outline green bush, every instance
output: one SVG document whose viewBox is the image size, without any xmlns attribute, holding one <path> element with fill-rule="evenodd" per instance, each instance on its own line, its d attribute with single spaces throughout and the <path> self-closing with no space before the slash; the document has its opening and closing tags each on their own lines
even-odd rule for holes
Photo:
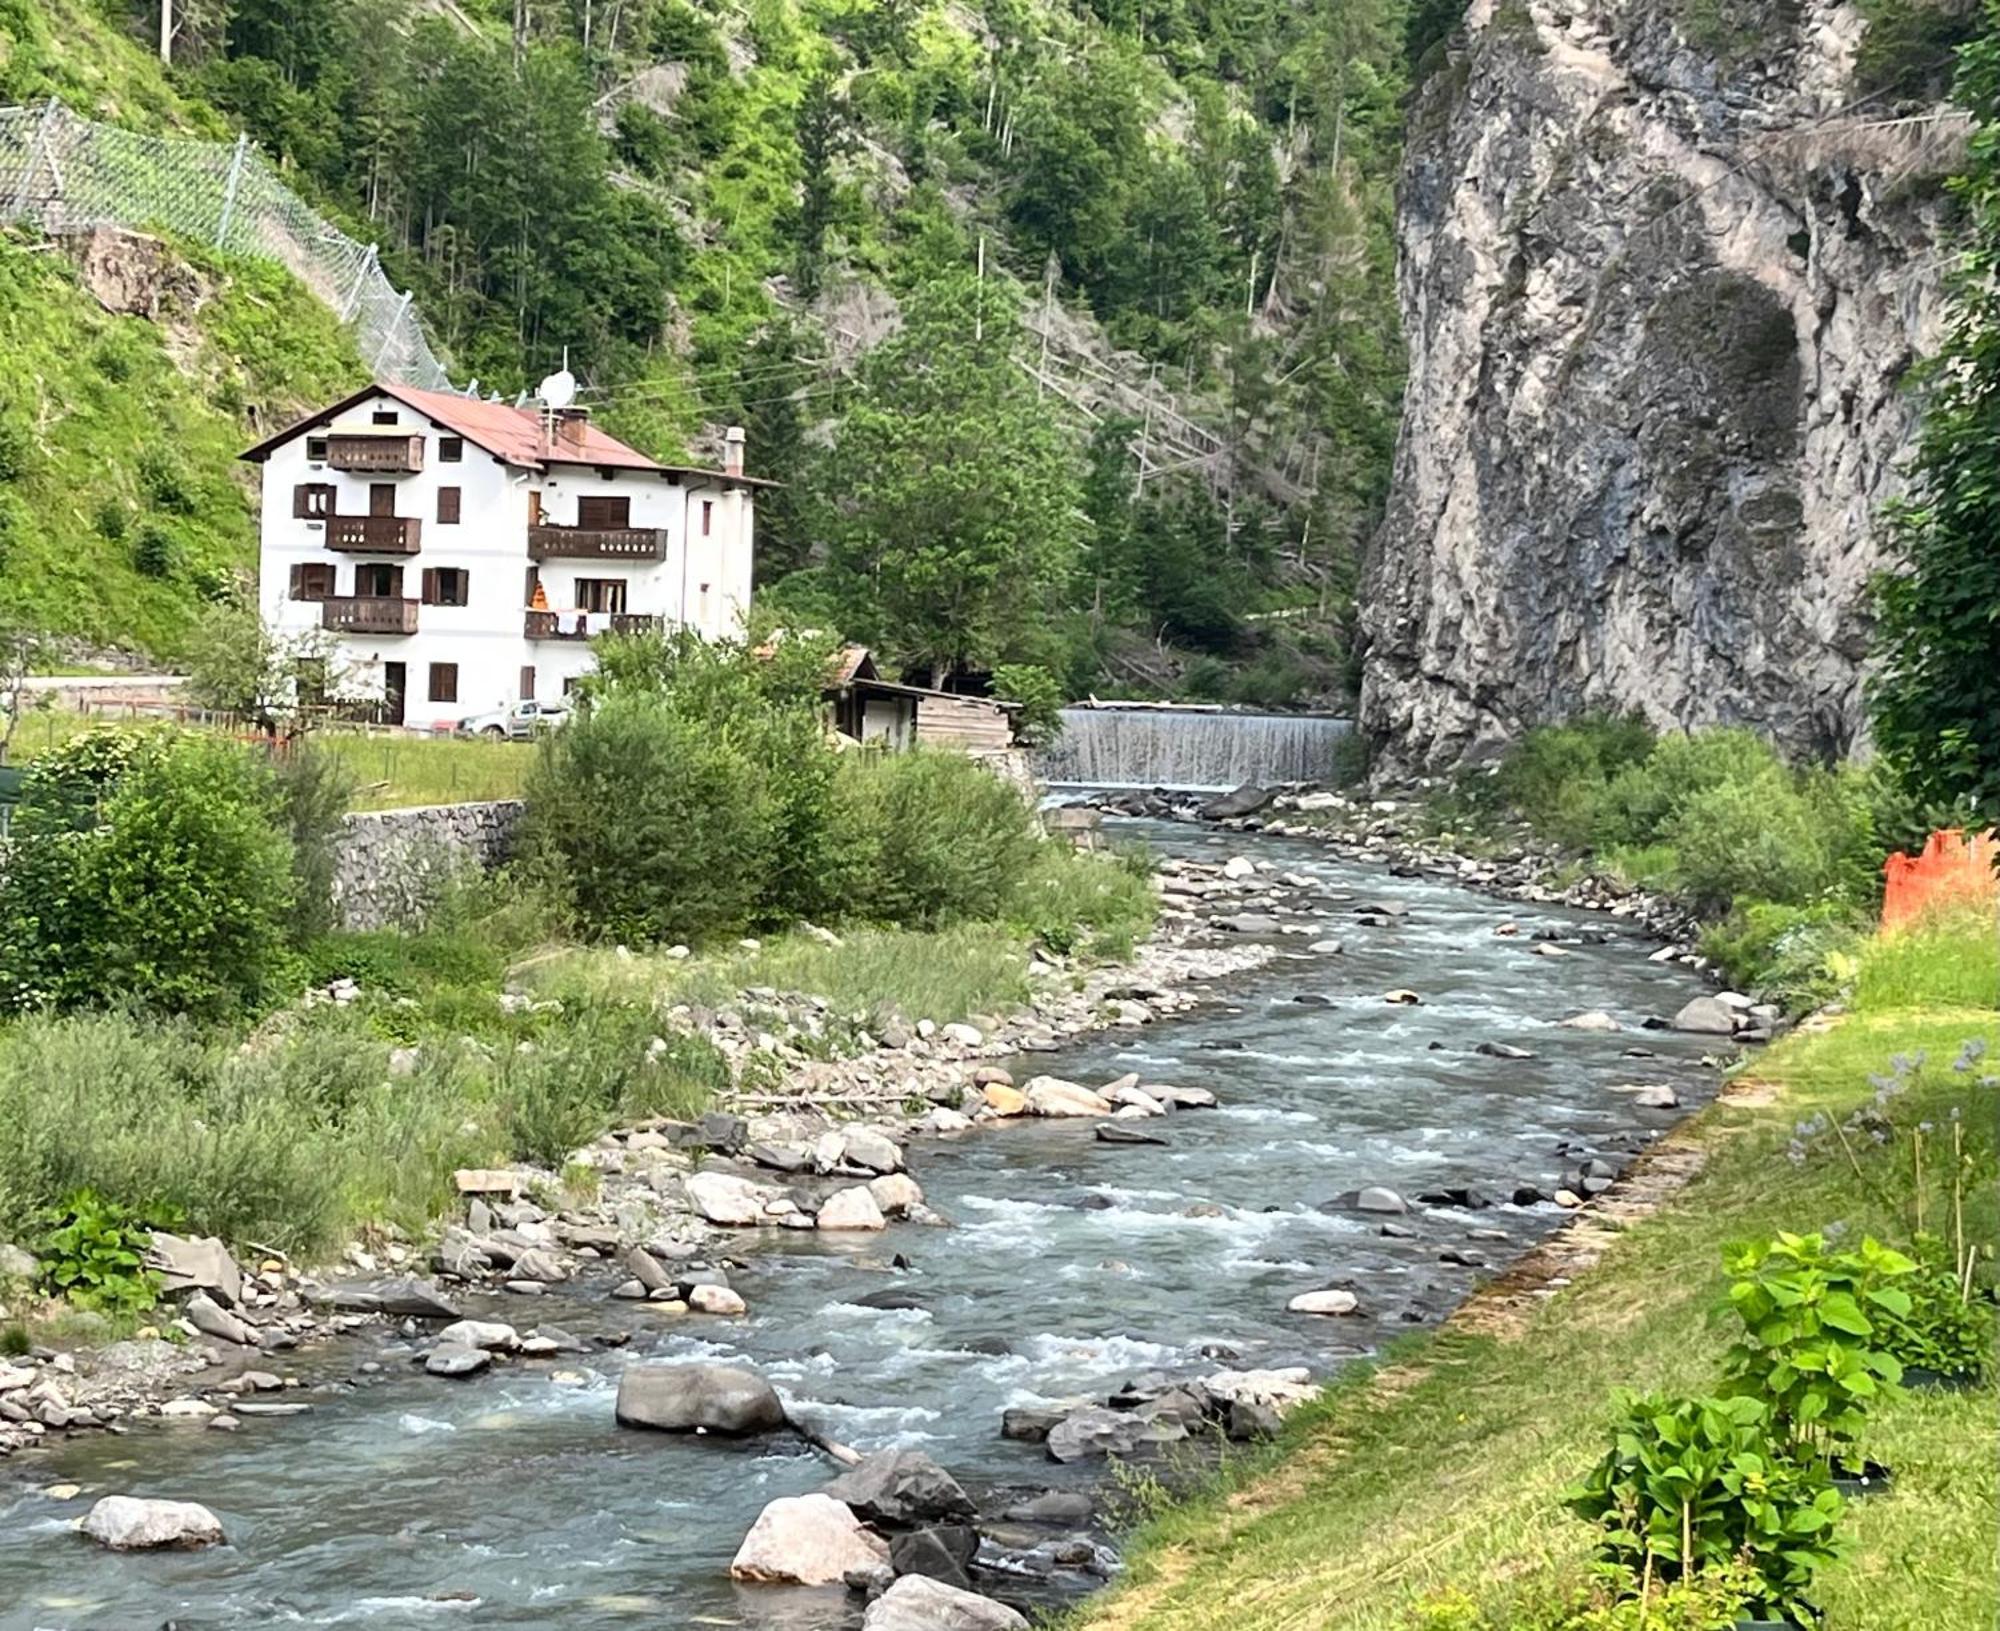
<svg viewBox="0 0 2000 1631">
<path fill-rule="evenodd" d="M 1056 676 L 1046 668 L 1028 664 L 1002 664 L 995 666 L 992 675 L 993 692 L 998 696 L 1022 704 L 1016 725 L 1022 741 L 1030 745 L 1047 746 L 1061 735 L 1064 691 Z"/>
<path fill-rule="evenodd" d="M 335 917 L 333 895 L 337 845 L 354 789 L 354 777 L 346 761 L 301 739 L 273 763 L 283 822 L 292 843 L 292 934 L 299 939 L 328 932 Z"/>
<path fill-rule="evenodd" d="M 77 1191 L 48 1215 L 46 1229 L 34 1242 L 45 1288 L 82 1308 L 103 1313 L 141 1313 L 157 1301 L 159 1280 L 143 1263 L 150 1242 L 151 1226 L 135 1213 L 85 1188 Z"/>
<path fill-rule="evenodd" d="M 27 414 L 9 405 L 0 405 L 0 482 L 14 482 L 22 480 L 32 471 L 37 453 L 34 431 Z"/>
<path fill-rule="evenodd" d="M 14 822 L 10 861 L 0 885 L 0 999 L 15 1007 L 92 1005 L 117 1000 L 204 1014 L 227 1013 L 261 997 L 281 956 L 292 897 L 292 850 L 274 781 L 262 756 L 215 737 L 174 733 L 91 733 L 31 766 Z"/>
<path fill-rule="evenodd" d="M 188 471 L 178 456 L 164 446 L 154 445 L 141 451 L 137 461 L 137 475 L 141 489 L 156 508 L 168 514 L 192 515 L 198 507 L 198 500 Z"/>
<path fill-rule="evenodd" d="M 1612 836 L 1601 829 L 1607 782 L 1627 767 L 1643 760 L 1655 744 L 1652 729 L 1636 716 L 1622 717 L 1586 717 L 1562 726 L 1539 727 L 1528 732 L 1504 760 L 1492 783 L 1492 794 L 1557 842 L 1585 848 Z"/>
<path fill-rule="evenodd" d="M 848 762 L 848 809 L 867 839 L 871 862 L 857 879 L 853 914 L 875 921 L 922 927 L 1000 915 L 1015 884 L 1034 858 L 1040 841 L 1020 794 L 984 767 L 957 753 L 916 751 L 897 754 L 866 754 Z"/>
<path fill-rule="evenodd" d="M 1785 1433 L 1774 1428 L 1769 1408 L 1755 1396 L 1678 1398 L 1628 1397 L 1615 1424 L 1613 1446 L 1583 1483 L 1566 1493 L 1566 1505 L 1600 1530 L 1600 1557 L 1632 1578 L 1669 1584 L 1746 1564 L 1755 1574 L 1762 1604 L 1795 1618 L 1815 1614 L 1805 1598 L 1817 1570 L 1840 1554 L 1833 1528 L 1844 1506 L 1823 1465 L 1803 1465 L 1791 1457 Z"/>
<path fill-rule="evenodd" d="M 1800 904 L 1816 899 L 1837 883 L 1839 855 L 1830 847 L 1828 827 L 1822 815 L 1783 773 L 1772 770 L 1747 781 L 1723 781 L 1682 801 L 1662 836 L 1675 853 L 1674 883 L 1701 912 L 1711 915 L 1727 911 L 1739 897 Z"/>
<path fill-rule="evenodd" d="M 1764 901 L 1740 902 L 1727 918 L 1703 930 L 1701 952 L 1717 964 L 1733 987 L 1756 992 L 1794 1014 L 1809 1012 L 1836 998 L 1858 967 L 1857 949 L 1867 923 L 1854 908 L 1832 901 L 1802 907 Z"/>
<path fill-rule="evenodd" d="M 171 525 L 157 518 L 148 518 L 140 523 L 132 543 L 132 558 L 134 569 L 146 577 L 162 580 L 175 576 L 184 564 L 186 553 L 184 544 Z"/>
<path fill-rule="evenodd" d="M 1917 1270 L 1897 1284 L 1910 1301 L 1907 1310 L 1878 1309 L 1871 1316 L 1881 1348 L 1904 1367 L 1920 1367 L 1945 1378 L 1977 1383 L 1991 1367 L 1994 1345 L 1994 1312 L 1990 1303 L 1967 1287 L 1948 1244 L 1933 1237 L 1920 1237 L 1916 1252 Z"/>
</svg>

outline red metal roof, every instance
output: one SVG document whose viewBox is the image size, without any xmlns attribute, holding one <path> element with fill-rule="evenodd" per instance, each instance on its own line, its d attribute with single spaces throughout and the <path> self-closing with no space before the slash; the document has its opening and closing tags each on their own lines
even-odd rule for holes
<svg viewBox="0 0 2000 1631">
<path fill-rule="evenodd" d="M 585 421 L 561 438 L 547 436 L 542 411 L 445 392 L 423 390 L 391 382 L 377 382 L 299 421 L 247 450 L 241 457 L 258 462 L 293 437 L 320 426 L 373 394 L 386 394 L 507 463 L 537 471 L 554 462 L 709 476 L 752 486 L 772 485 L 754 478 L 728 477 L 716 471 L 664 466 Z"/>
</svg>

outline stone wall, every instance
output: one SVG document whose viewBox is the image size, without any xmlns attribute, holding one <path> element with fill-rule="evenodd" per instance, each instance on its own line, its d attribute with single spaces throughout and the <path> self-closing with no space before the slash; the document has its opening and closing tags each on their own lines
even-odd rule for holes
<svg viewBox="0 0 2000 1631">
<path fill-rule="evenodd" d="M 407 808 L 349 815 L 338 849 L 333 886 L 336 909 L 343 924 L 350 929 L 372 929 L 398 924 L 417 915 L 451 876 L 469 869 L 488 870 L 507 859 L 524 806 L 519 800 Z"/>
<path fill-rule="evenodd" d="M 1416 101 L 1400 198 L 1401 291 L 1411 366 L 1392 500 L 1359 597 L 1367 640 L 1362 722 L 1390 764 L 1440 768 L 1497 751 L 1527 726 L 1586 710 L 1640 710 L 1661 728 L 1745 723 L 1800 754 L 1844 754 L 1862 733 L 1868 580 L 1884 561 L 1879 519 L 1921 406 L 1909 377 L 1941 333 L 1941 178 L 1964 148 L 1965 120 L 1955 115 L 1885 124 L 1880 109 L 1850 113 L 1860 11 L 1835 0 L 1471 0 L 1464 37 Z"/>
</svg>

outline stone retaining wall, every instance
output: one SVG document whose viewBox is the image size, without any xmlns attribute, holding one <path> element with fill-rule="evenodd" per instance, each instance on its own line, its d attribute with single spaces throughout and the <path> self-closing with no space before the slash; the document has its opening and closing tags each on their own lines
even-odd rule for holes
<svg viewBox="0 0 2000 1631">
<path fill-rule="evenodd" d="M 347 929 L 374 929 L 405 922 L 421 911 L 448 878 L 469 868 L 490 869 L 507 859 L 524 806 L 520 800 L 404 808 L 349 815 L 337 851 L 333 882 L 335 909 Z"/>
</svg>

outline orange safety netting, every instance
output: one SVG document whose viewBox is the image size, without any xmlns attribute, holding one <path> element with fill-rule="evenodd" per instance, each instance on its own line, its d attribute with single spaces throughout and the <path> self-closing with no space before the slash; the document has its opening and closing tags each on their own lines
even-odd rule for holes
<svg viewBox="0 0 2000 1631">
<path fill-rule="evenodd" d="M 1886 881 L 1882 918 L 1884 928 L 1899 927 L 1918 918 L 1935 906 L 1957 903 L 2000 902 L 2000 875 L 1994 871 L 2000 852 L 1993 833 L 1969 835 L 1955 829 L 1933 833 L 1918 857 L 1892 853 L 1884 864 Z"/>
</svg>

